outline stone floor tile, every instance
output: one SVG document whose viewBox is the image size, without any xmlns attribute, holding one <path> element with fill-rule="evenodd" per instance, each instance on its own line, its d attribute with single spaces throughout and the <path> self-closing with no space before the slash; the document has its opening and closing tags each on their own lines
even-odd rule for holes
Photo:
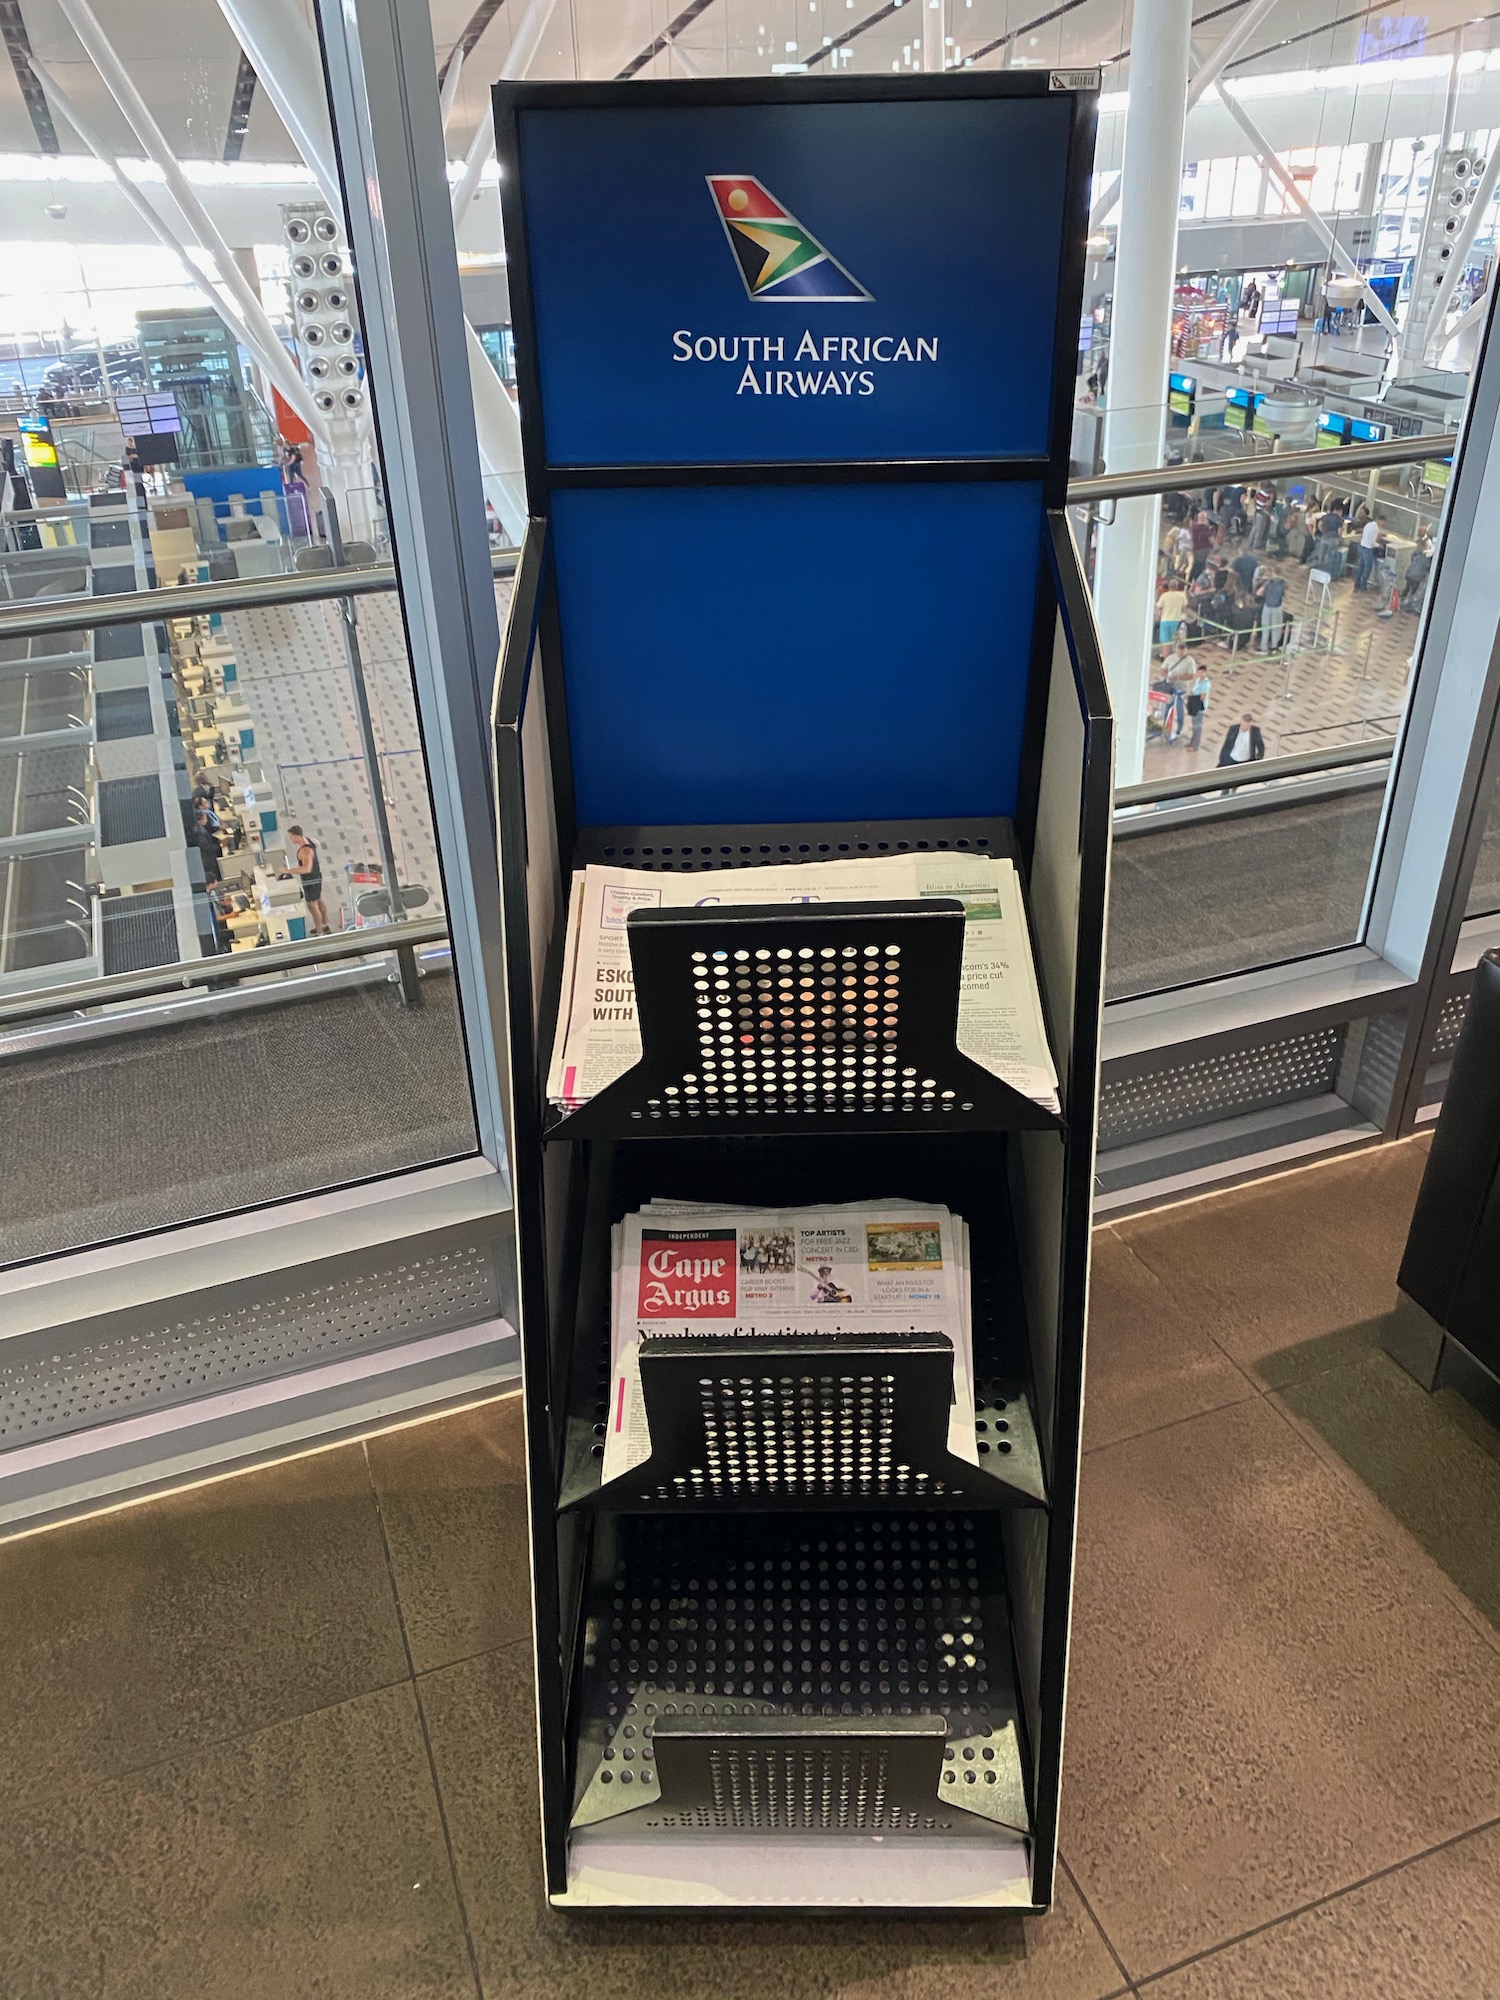
<svg viewBox="0 0 1500 2000">
<path fill-rule="evenodd" d="M 523 1422 L 520 1396 L 512 1395 L 439 1421 L 403 1428 L 368 1441 L 368 1453 L 415 1668 L 419 1673 L 526 1636 L 531 1631 Z"/>
<path fill-rule="evenodd" d="M 1428 1149 L 1426 1138 L 1368 1150 L 1192 1203 L 1148 1213 L 1116 1225 L 1122 1238 L 1171 1292 L 1179 1307 L 1241 1363 L 1387 1313 L 1395 1303 L 1395 1280 Z"/>
<path fill-rule="evenodd" d="M 1500 1829 L 1474 1835 L 1216 1953 L 1143 1989 L 1145 2000 L 1248 2000 L 1248 1996 L 1275 1996 L 1275 2000 L 1493 2000 L 1500 1988 Z"/>
<path fill-rule="evenodd" d="M 1264 1397 L 1091 1454 L 1084 1462 L 1063 1810 L 1064 1849 L 1092 1908 L 1132 1976 L 1149 1975 L 1500 1814 L 1500 1659 L 1426 1564 L 1414 1565 L 1408 1540 L 1326 1467 Z"/>
<path fill-rule="evenodd" d="M 0 1547 L 0 1803 L 8 1810 L 72 1780 L 102 1778 L 403 1679 L 408 1671 L 373 1492 L 361 1449 L 352 1446 L 265 1469 Z"/>
<path fill-rule="evenodd" d="M 4 1940 L 0 1987 L 8 2000 L 413 2000 L 474 2000 L 475 1986 L 413 1691 L 408 1682 L 98 1786 L 73 1786 L 40 1808 L 0 1816 L 0 1896 Z"/>
<path fill-rule="evenodd" d="M 1094 1449 L 1256 1394 L 1254 1384 L 1199 1327 L 1191 1315 L 1115 1229 L 1107 1227 L 1094 1233 L 1085 1416 L 1085 1449 Z"/>
</svg>

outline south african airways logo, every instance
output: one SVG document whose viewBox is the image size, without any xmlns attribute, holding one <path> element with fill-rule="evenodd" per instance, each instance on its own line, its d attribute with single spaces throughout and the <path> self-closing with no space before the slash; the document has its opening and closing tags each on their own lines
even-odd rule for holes
<svg viewBox="0 0 1500 2000">
<path fill-rule="evenodd" d="M 707 182 L 750 299 L 808 304 L 869 302 L 873 296 L 831 254 L 753 175 L 708 175 Z"/>
</svg>

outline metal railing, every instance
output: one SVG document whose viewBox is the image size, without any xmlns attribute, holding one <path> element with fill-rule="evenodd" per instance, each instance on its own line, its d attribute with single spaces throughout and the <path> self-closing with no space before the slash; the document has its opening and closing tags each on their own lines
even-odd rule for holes
<svg viewBox="0 0 1500 2000">
<path fill-rule="evenodd" d="M 448 940 L 446 918 L 404 919 L 398 928 L 369 929 L 225 954 L 34 990 L 13 999 L 0 1001 L 0 1024 L 38 1020 L 143 998 L 151 999 L 341 960 L 396 952 Z"/>
<path fill-rule="evenodd" d="M 1147 496 L 1235 482 L 1258 483 L 1267 479 L 1311 475 L 1330 478 L 1352 471 L 1443 459 L 1455 452 L 1460 437 L 1456 431 L 1329 449 L 1278 452 L 1096 476 L 1070 482 L 1067 498 L 1069 506 Z"/>
<path fill-rule="evenodd" d="M 58 598 L 0 608 L 0 642 L 65 632 L 382 594 L 399 588 L 394 563 L 173 587 L 169 590 Z M 395 949 L 397 940 L 359 932 L 190 961 L 33 992 L 0 1005 L 0 1022 L 30 1020 L 318 963 Z M 1072 481 L 1069 506 L 1177 491 L 1202 483 L 1335 473 L 1448 457 L 1459 443 L 1456 431 L 1329 450 L 1262 454 Z M 1334 751 L 1263 760 L 1254 766 L 1199 772 L 1125 788 L 1117 794 L 1116 811 L 1139 823 L 1134 809 L 1172 799 L 1227 791 L 1389 758 L 1394 739 Z M 443 920 L 406 921 L 401 926 L 403 947 L 447 937 Z M 509 550 L 491 553 L 491 570 L 497 578 L 514 576 L 520 552 Z"/>
<path fill-rule="evenodd" d="M 166 590 L 52 598 L 0 609 L 0 642 L 52 633 L 94 630 L 114 624 L 141 623 L 377 594 L 397 590 L 398 580 L 394 564 L 337 568 L 231 582 L 213 582 L 175 586 Z M 519 552 L 503 551 L 491 555 L 491 569 L 497 579 L 514 575 Z"/>
<path fill-rule="evenodd" d="M 0 1004 L 0 1023 L 24 1023 L 140 999 L 144 1000 L 382 952 L 398 953 L 405 993 L 416 979 L 412 953 L 423 945 L 448 940 L 446 920 L 405 918 L 390 932 L 365 931 L 190 960 L 31 991 Z M 35 600 L 0 609 L 0 644 L 60 632 L 75 633 L 118 624 L 140 624 L 307 602 L 338 601 L 397 590 L 398 580 L 394 564 L 336 568 L 240 581 L 176 586 L 166 590 Z M 13 840 L 0 849 L 0 859 L 12 849 L 58 845 L 57 830 Z M 491 570 L 496 579 L 514 575 L 519 551 L 504 551 L 491 554 Z M 10 663 L 13 671 L 41 670 L 58 664 L 53 656 Z M 93 828 L 66 828 L 67 838 L 87 840 Z"/>
<path fill-rule="evenodd" d="M 1322 752 L 1307 752 L 1193 772 L 1119 788 L 1115 796 L 1116 815 L 1138 808 L 1197 794 L 1222 792 L 1228 789 L 1313 775 L 1345 767 L 1389 761 L 1397 739 L 1392 736 Z"/>
</svg>

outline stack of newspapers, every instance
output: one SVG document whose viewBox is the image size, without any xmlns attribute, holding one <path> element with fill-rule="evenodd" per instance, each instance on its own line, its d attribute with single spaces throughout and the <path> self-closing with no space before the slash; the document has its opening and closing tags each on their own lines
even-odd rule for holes
<svg viewBox="0 0 1500 2000">
<path fill-rule="evenodd" d="M 641 1344 L 654 1336 L 695 1337 L 720 1344 L 772 1334 L 814 1334 L 856 1341 L 901 1332 L 935 1333 L 952 1343 L 954 1364 L 948 1443 L 951 1452 L 977 1465 L 968 1225 L 945 1207 L 896 1200 L 777 1210 L 655 1199 L 614 1226 L 612 1237 L 611 1385 L 602 1473 L 606 1483 L 648 1460 L 652 1449 L 639 1381 Z"/>
<path fill-rule="evenodd" d="M 840 903 L 941 897 L 962 900 L 966 915 L 957 1040 L 959 1051 L 1050 1111 L 1058 1110 L 1057 1077 L 1048 1046 L 1018 876 L 1010 860 L 955 852 L 920 854 L 682 874 L 589 865 L 572 879 L 561 1001 L 547 1084 L 548 1099 L 563 1110 L 575 1111 L 640 1060 L 641 1049 L 626 932 L 627 917 L 636 909 L 723 905 Z"/>
</svg>

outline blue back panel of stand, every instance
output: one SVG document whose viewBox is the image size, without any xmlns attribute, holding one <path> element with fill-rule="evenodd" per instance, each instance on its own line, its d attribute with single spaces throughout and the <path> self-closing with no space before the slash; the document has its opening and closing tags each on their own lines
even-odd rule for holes
<svg viewBox="0 0 1500 2000">
<path fill-rule="evenodd" d="M 583 824 L 680 824 L 954 816 L 1014 813 L 1038 548 L 1039 487 L 1029 482 L 560 490 L 552 504 L 578 815 Z"/>
<path fill-rule="evenodd" d="M 533 295 L 543 369 L 543 407 L 550 465 L 981 457 L 1046 454 L 1071 99 L 1024 99 L 526 112 L 521 129 Z M 823 304 L 773 294 L 750 298 L 709 184 L 709 176 L 752 176 L 870 297 Z M 828 392 L 825 337 L 878 340 L 892 357 L 921 338 L 937 344 L 938 359 L 846 360 L 853 393 Z M 752 364 L 764 389 L 763 337 L 783 344 L 768 394 L 738 387 Z M 676 333 L 716 343 L 714 359 L 683 359 Z M 798 376 L 819 388 L 801 395 Z"/>
<path fill-rule="evenodd" d="M 522 108 L 518 115 L 520 174 L 547 469 L 590 467 L 589 483 L 548 483 L 578 820 L 584 824 L 696 824 L 1011 814 L 1015 810 L 1042 547 L 1041 478 L 1052 408 L 1072 99 L 1035 97 Z M 1026 476 L 683 484 L 635 471 L 633 483 L 610 483 L 610 469 L 982 459 L 1023 461 Z M 804 272 L 789 287 L 764 284 L 724 208 L 732 181 L 747 187 L 749 220 L 767 202 L 784 212 L 771 239 L 799 233 Z"/>
</svg>

